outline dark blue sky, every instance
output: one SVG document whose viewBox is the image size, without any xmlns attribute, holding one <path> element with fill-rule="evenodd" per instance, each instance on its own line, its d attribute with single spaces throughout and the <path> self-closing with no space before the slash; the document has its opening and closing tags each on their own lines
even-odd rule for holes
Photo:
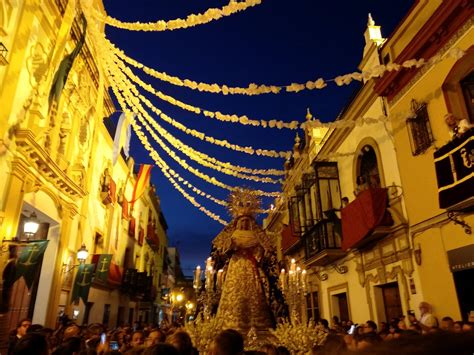
<svg viewBox="0 0 474 355">
<path fill-rule="evenodd" d="M 187 29 L 162 32 L 133 32 L 107 27 L 107 36 L 130 56 L 151 67 L 180 77 L 204 82 L 243 86 L 253 83 L 280 85 L 332 77 L 355 71 L 362 57 L 367 16 L 370 11 L 377 25 L 382 25 L 382 35 L 388 37 L 413 4 L 413 0 L 318 1 L 314 0 L 264 0 L 261 5 L 211 23 Z M 304 120 L 307 106 L 322 121 L 332 121 L 346 104 L 356 86 L 338 87 L 331 85 L 324 90 L 306 91 L 296 94 L 264 95 L 251 97 L 206 94 L 161 82 L 135 70 L 143 80 L 152 84 L 158 89 L 183 101 L 209 110 L 238 114 L 260 119 Z M 180 249 L 182 263 L 186 275 L 198 264 L 202 265 L 210 250 L 210 242 L 223 227 L 196 209 L 175 190 L 156 166 L 152 172 L 152 181 L 156 186 L 169 228 L 170 244 Z M 209 135 L 243 145 L 251 145 L 255 148 L 286 150 L 292 149 L 295 131 L 258 128 L 217 121 L 185 111 L 155 99 L 154 103 L 164 112 L 189 127 L 205 132 Z M 110 15 L 123 21 L 149 22 L 164 19 L 183 18 L 192 13 L 202 12 L 211 7 L 222 7 L 227 1 L 205 0 L 104 0 L 105 8 Z M 187 135 L 163 122 L 158 123 L 187 144 L 219 159 L 254 168 L 282 168 L 283 159 L 255 157 L 214 146 Z M 155 144 L 157 150 L 172 168 L 200 189 L 222 199 L 226 199 L 228 192 L 205 182 L 182 169 Z M 231 185 L 256 187 L 269 191 L 277 191 L 280 187 L 272 184 L 253 184 L 200 166 L 186 159 L 190 165 Z M 138 163 L 152 163 L 151 159 L 134 136 L 132 140 L 132 152 Z M 225 209 L 204 198 L 195 198 L 212 211 L 229 220 Z M 268 207 L 270 200 L 264 200 L 264 207 Z"/>
</svg>

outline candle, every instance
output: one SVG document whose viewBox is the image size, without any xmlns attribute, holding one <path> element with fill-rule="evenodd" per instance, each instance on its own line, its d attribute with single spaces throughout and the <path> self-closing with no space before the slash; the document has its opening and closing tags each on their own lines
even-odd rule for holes
<svg viewBox="0 0 474 355">
<path fill-rule="evenodd" d="M 282 291 L 285 291 L 286 278 L 285 269 L 281 269 L 280 278 L 280 283 Z"/>
<path fill-rule="evenodd" d="M 194 289 L 198 290 L 200 288 L 201 278 L 201 268 L 198 264 L 194 273 L 194 280 L 193 285 Z"/>
<path fill-rule="evenodd" d="M 223 278 L 223 269 L 219 269 L 218 271 L 217 278 L 217 288 L 220 290 L 222 286 Z"/>
</svg>

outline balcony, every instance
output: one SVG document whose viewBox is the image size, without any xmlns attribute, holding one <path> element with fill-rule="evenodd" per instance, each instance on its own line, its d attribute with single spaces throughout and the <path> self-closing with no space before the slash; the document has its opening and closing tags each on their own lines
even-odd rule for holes
<svg viewBox="0 0 474 355">
<path fill-rule="evenodd" d="M 434 159 L 438 185 L 438 192 L 440 208 L 452 211 L 470 211 L 474 210 L 474 127 L 461 134 L 456 136 L 448 143 L 434 152 Z"/>
<path fill-rule="evenodd" d="M 346 251 L 350 249 L 361 249 L 372 246 L 375 242 L 400 229 L 405 227 L 406 223 L 401 212 L 401 194 L 398 194 L 396 186 L 388 188 L 370 188 L 361 192 L 356 199 L 341 210 L 342 220 L 343 241 L 341 246 L 342 250 Z M 397 223 L 394 222 L 391 211 L 397 216 Z"/>
<path fill-rule="evenodd" d="M 306 266 L 324 266 L 332 263 L 346 254 L 341 248 L 341 232 L 340 221 L 337 219 L 324 219 L 316 224 L 303 236 L 305 248 L 306 262 Z"/>
<path fill-rule="evenodd" d="M 155 230 L 155 228 L 154 224 L 148 224 L 147 233 L 145 240 L 151 248 L 152 250 L 157 251 L 159 250 L 159 247 L 160 243 L 159 238 Z"/>
</svg>

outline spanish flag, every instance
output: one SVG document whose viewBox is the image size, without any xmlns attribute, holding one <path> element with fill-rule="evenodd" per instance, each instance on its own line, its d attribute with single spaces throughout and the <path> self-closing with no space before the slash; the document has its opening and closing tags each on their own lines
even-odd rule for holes
<svg viewBox="0 0 474 355">
<path fill-rule="evenodd" d="M 152 165 L 145 164 L 141 164 L 140 167 L 139 173 L 135 184 L 132 196 L 132 200 L 130 201 L 133 209 L 133 205 L 135 201 L 139 199 L 149 185 L 151 169 L 152 169 Z"/>
</svg>

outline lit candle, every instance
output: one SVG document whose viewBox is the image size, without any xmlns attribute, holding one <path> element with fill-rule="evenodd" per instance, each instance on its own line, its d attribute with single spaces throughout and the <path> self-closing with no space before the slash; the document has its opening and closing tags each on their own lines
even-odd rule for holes
<svg viewBox="0 0 474 355">
<path fill-rule="evenodd" d="M 282 291 L 285 291 L 286 278 L 285 269 L 281 269 L 280 278 L 280 283 Z"/>
<path fill-rule="evenodd" d="M 222 286 L 223 276 L 223 269 L 219 269 L 218 271 L 217 278 L 217 288 L 220 290 Z"/>
<path fill-rule="evenodd" d="M 193 285 L 194 289 L 198 290 L 200 288 L 201 276 L 201 269 L 199 265 L 198 265 L 194 273 L 194 280 Z"/>
</svg>

